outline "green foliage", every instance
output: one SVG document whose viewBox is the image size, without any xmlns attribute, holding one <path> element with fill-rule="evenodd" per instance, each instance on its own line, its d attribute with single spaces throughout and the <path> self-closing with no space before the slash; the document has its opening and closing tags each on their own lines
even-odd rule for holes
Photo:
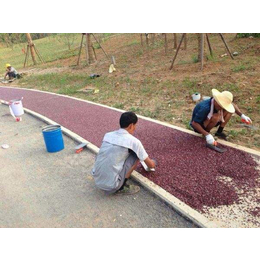
<svg viewBox="0 0 260 260">
<path fill-rule="evenodd" d="M 223 85 L 218 87 L 218 90 L 223 91 L 227 90 L 228 91 L 233 92 L 231 93 L 235 93 L 239 91 L 239 88 L 237 84 L 235 83 L 224 83 Z"/>
<path fill-rule="evenodd" d="M 233 67 L 232 70 L 234 72 L 244 71 L 246 68 L 247 67 L 243 64 L 240 64 L 240 65 Z"/>
<path fill-rule="evenodd" d="M 63 34 L 58 34 L 57 40 L 61 42 L 63 42 L 67 45 L 68 49 L 68 50 L 72 50 L 71 49 L 74 44 L 77 34 L 73 33 L 61 33 Z"/>
<path fill-rule="evenodd" d="M 240 38 L 247 38 L 251 36 L 258 38 L 260 37 L 260 33 L 238 33 L 237 37 Z"/>
<path fill-rule="evenodd" d="M 179 61 L 178 62 L 179 65 L 189 64 L 189 61 L 181 60 Z"/>
<path fill-rule="evenodd" d="M 129 46 L 130 46 L 139 44 L 140 43 L 136 40 L 135 40 L 131 41 L 131 42 L 126 45 Z"/>
<path fill-rule="evenodd" d="M 192 61 L 193 63 L 197 63 L 198 61 L 198 56 L 197 55 L 193 55 L 192 57 Z"/>
<path fill-rule="evenodd" d="M 99 45 L 96 41 L 93 45 L 94 49 L 100 49 L 101 48 L 100 43 Z"/>
<path fill-rule="evenodd" d="M 193 88 L 197 86 L 197 80 L 195 79 L 191 79 L 187 77 L 183 80 L 183 82 L 182 83 L 184 87 Z"/>
<path fill-rule="evenodd" d="M 124 104 L 122 103 L 116 103 L 112 106 L 119 109 L 124 109 Z"/>
<path fill-rule="evenodd" d="M 247 108 L 248 113 L 252 113 L 253 111 L 253 107 L 249 106 Z"/>
<path fill-rule="evenodd" d="M 128 110 L 136 113 L 140 112 L 140 108 L 138 107 L 132 107 Z"/>
<path fill-rule="evenodd" d="M 246 65 L 242 63 L 241 63 L 238 65 L 233 67 L 232 70 L 234 72 L 238 72 L 251 69 L 251 66 Z"/>
<path fill-rule="evenodd" d="M 13 46 L 14 44 L 25 43 L 27 42 L 27 38 L 25 33 L 1 33 L 0 36 L 0 42 L 4 43 L 7 46 L 5 47 L 9 47 L 13 48 Z M 44 38 L 50 36 L 50 34 L 46 33 L 30 33 L 32 40 L 34 40 Z"/>
<path fill-rule="evenodd" d="M 217 60 L 216 56 L 212 55 L 214 56 L 208 55 L 207 56 L 207 60 L 215 62 L 213 61 L 217 61 Z"/>
<path fill-rule="evenodd" d="M 53 91 L 54 89 L 58 91 L 60 93 L 69 94 L 77 92 L 75 91 L 87 85 L 91 82 L 91 79 L 85 75 L 70 74 L 66 73 L 62 74 L 54 73 L 47 73 L 49 74 L 36 75 L 32 75 L 29 77 L 24 77 L 19 81 L 23 84 L 30 85 L 34 85 L 36 84 L 45 88 L 45 90 Z"/>
<path fill-rule="evenodd" d="M 78 48 L 80 44 L 81 40 L 81 33 L 73 34 L 35 34 L 31 33 L 32 38 L 37 49 L 43 58 L 44 62 L 51 62 L 56 60 L 63 59 L 78 55 Z M 27 41 L 25 34 L 12 34 L 0 33 L 0 74 L 5 72 L 5 64 L 9 63 L 13 66 L 18 70 L 23 67 L 25 57 L 24 50 L 26 51 Z M 108 34 L 96 34 L 95 36 L 99 38 L 100 42 L 104 41 L 108 38 Z M 32 65 L 32 60 L 30 56 L 28 66 Z M 57 62 L 56 67 L 60 66 Z M 38 57 L 36 59 L 38 62 Z"/>
</svg>

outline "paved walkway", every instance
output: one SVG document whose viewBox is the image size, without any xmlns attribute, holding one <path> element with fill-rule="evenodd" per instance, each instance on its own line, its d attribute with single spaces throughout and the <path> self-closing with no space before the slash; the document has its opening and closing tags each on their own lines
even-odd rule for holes
<svg viewBox="0 0 260 260">
<path fill-rule="evenodd" d="M 10 145 L 9 149 L 0 149 L 0 228 L 7 227 L 111 227 L 195 227 L 191 223 L 179 215 L 159 199 L 143 188 L 139 193 L 133 196 L 107 196 L 101 191 L 96 188 L 90 171 L 94 163 L 94 155 L 86 150 L 79 154 L 75 154 L 74 149 L 76 143 L 64 135 L 65 149 L 57 153 L 50 154 L 46 152 L 41 130 L 44 123 L 25 113 L 22 122 L 15 122 L 11 116 L 7 106 L 0 105 L 0 145 L 6 143 Z"/>
<path fill-rule="evenodd" d="M 254 179 L 258 173 L 255 170 L 255 163 L 250 155 L 235 149 L 227 147 L 227 152 L 220 154 L 210 150 L 205 147 L 205 141 L 201 138 L 149 121 L 140 118 L 139 120 L 135 136 L 140 139 L 151 158 L 157 159 L 158 165 L 156 173 L 144 173 L 140 167 L 138 171 L 189 205 L 196 209 L 201 210 L 204 206 L 215 207 L 221 205 L 230 205 L 238 200 L 235 188 L 224 183 L 219 179 L 225 176 L 232 177 L 235 181 L 235 185 L 242 185 L 246 184 L 253 188 L 255 184 Z M 121 113 L 117 111 L 90 103 L 56 95 L 17 88 L 0 87 L 0 99 L 8 100 L 16 98 L 24 97 L 23 102 L 24 107 L 28 108 L 45 116 L 55 121 L 93 143 L 99 147 L 103 137 L 106 132 L 114 130 L 119 127 L 119 118 Z"/>
</svg>

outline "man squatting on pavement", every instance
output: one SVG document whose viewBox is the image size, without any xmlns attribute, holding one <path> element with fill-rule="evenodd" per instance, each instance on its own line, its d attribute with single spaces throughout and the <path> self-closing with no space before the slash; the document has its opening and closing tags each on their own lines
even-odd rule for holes
<svg viewBox="0 0 260 260">
<path fill-rule="evenodd" d="M 233 96 L 231 92 L 227 91 L 220 92 L 216 89 L 212 89 L 212 95 L 213 97 L 207 100 L 202 101 L 196 105 L 193 111 L 192 118 L 190 124 L 194 131 L 200 133 L 206 137 L 206 143 L 213 145 L 215 141 L 214 137 L 210 134 L 211 128 L 219 126 L 215 136 L 226 140 L 226 134 L 222 132 L 224 128 L 230 119 L 233 113 L 235 113 L 241 117 L 242 121 L 248 124 L 252 123 L 251 119 L 243 114 L 242 114 L 237 105 L 233 104 Z"/>
<path fill-rule="evenodd" d="M 133 185 L 128 185 L 126 180 L 128 180 L 140 161 L 144 161 L 149 168 L 155 168 L 155 161 L 149 158 L 141 142 L 135 137 L 133 135 L 136 128 L 138 119 L 135 113 L 131 112 L 126 112 L 121 115 L 119 123 L 120 123 L 120 129 L 112 132 L 106 133 L 104 137 L 92 171 L 96 186 L 108 194 L 133 194 L 139 191 L 140 187 Z"/>
</svg>

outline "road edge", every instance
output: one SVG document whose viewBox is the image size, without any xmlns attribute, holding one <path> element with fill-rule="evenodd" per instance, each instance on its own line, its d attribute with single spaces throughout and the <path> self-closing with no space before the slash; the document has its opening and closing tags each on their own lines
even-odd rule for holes
<svg viewBox="0 0 260 260">
<path fill-rule="evenodd" d="M 193 223 L 200 227 L 207 228 L 217 228 L 219 227 L 215 222 L 210 220 L 197 211 L 192 208 L 168 192 L 159 186 L 137 172 L 135 170 L 132 175 L 132 178 L 139 183 L 144 187 L 161 199 L 184 217 L 188 219 Z M 85 142 L 83 143 L 88 143 L 87 147 L 92 153 L 96 154 L 99 152 L 99 148 L 87 140 L 78 135 L 65 127 L 61 126 L 62 132 L 67 136 L 80 143 Z M 24 111 L 28 114 L 48 124 L 58 124 L 58 123 L 38 113 L 24 107 Z"/>
<path fill-rule="evenodd" d="M 119 109 L 105 105 L 98 103 L 78 98 L 62 94 L 34 89 L 31 89 L 19 87 L 4 86 L 0 86 L 0 88 L 18 89 L 36 92 L 42 93 L 49 94 L 56 96 L 64 97 L 87 103 L 98 106 L 110 109 L 119 112 L 126 112 L 125 110 Z M 194 131 L 170 124 L 171 123 L 164 122 L 154 119 L 137 114 L 138 118 L 142 118 L 142 119 L 162 125 L 183 132 L 196 136 L 201 137 L 203 137 L 199 134 L 194 132 Z M 252 155 L 259 156 L 260 158 L 260 151 L 255 150 L 251 148 L 245 147 L 241 145 L 231 143 L 231 142 L 219 139 L 218 138 L 218 143 L 222 144 L 235 149 L 248 153 Z"/>
</svg>

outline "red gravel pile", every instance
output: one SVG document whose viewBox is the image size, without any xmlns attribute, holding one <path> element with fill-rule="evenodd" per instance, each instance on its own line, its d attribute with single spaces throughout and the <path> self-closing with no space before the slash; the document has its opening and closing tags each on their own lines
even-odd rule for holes
<svg viewBox="0 0 260 260">
<path fill-rule="evenodd" d="M 232 184 L 225 184 L 218 179 L 223 176 L 231 178 L 233 185 L 240 186 L 245 185 L 249 188 L 253 188 L 257 186 L 256 178 L 259 173 L 255 169 L 256 163 L 250 155 L 241 151 L 227 147 L 227 151 L 223 154 L 218 153 L 205 147 L 205 141 L 198 137 L 164 126 L 155 123 L 140 119 L 137 128 L 135 136 L 140 139 L 151 158 L 155 158 L 158 162 L 158 166 L 155 173 L 146 173 L 140 166 L 138 171 L 151 180 L 175 196 L 189 205 L 197 209 L 202 209 L 203 206 L 210 206 L 229 205 L 237 201 L 238 197 Z M 25 107 L 46 116 L 83 137 L 99 147 L 105 133 L 117 129 L 120 113 L 116 111 L 68 98 L 26 90 L 5 88 L 0 88 L 0 99 L 10 100 L 15 98 L 24 97 L 23 103 Z"/>
</svg>

